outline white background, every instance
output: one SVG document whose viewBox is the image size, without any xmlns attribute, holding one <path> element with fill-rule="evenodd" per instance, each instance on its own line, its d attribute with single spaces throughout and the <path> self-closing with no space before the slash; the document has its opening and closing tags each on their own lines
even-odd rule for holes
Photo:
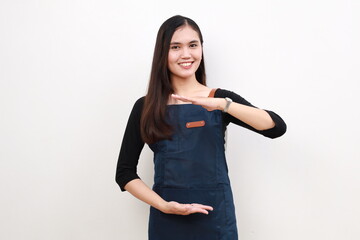
<svg viewBox="0 0 360 240">
<path fill-rule="evenodd" d="M 141 1 L 95 0 L 1 0 L 0 9 L 0 239 L 7 240 L 61 240 L 65 239 L 90 240 L 141 240 L 147 238 L 148 206 L 132 197 L 129 193 L 121 193 L 115 182 L 115 170 L 122 137 L 132 104 L 146 92 L 156 34 L 162 22 L 176 14 L 187 16 L 198 22 L 204 36 L 204 50 L 209 86 L 225 88 L 237 92 L 256 106 L 277 112 L 287 123 L 288 131 L 282 138 L 271 140 L 233 125 L 228 128 L 227 157 L 235 200 L 240 240 L 360 240 L 360 171 L 359 128 L 360 32 L 360 2 L 355 0 L 247 1 L 173 1 L 163 0 Z M 146 146 L 140 158 L 139 174 L 150 186 L 152 182 L 152 153 Z"/>
</svg>

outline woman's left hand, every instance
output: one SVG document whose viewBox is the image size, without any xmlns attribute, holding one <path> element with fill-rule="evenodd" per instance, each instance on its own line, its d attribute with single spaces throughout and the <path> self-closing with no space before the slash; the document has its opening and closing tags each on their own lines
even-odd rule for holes
<svg viewBox="0 0 360 240">
<path fill-rule="evenodd" d="M 193 104 L 202 106 L 203 107 L 209 111 L 218 110 L 223 110 L 226 104 L 226 100 L 223 98 L 202 97 L 189 97 L 181 96 L 174 94 L 172 94 L 171 97 L 177 100 L 179 100 L 185 102 L 189 102 Z"/>
</svg>

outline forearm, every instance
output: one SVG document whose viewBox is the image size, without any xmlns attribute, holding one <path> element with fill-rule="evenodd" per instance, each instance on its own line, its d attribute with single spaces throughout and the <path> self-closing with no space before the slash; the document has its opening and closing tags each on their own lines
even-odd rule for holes
<svg viewBox="0 0 360 240">
<path fill-rule="evenodd" d="M 232 102 L 229 107 L 227 113 L 240 120 L 258 130 L 266 130 L 274 127 L 275 125 L 274 121 L 272 119 L 268 113 L 264 110 L 253 107 L 248 106 L 234 102 Z M 226 104 L 226 101 L 224 100 L 224 104 L 222 104 L 222 109 L 220 110 L 223 110 Z"/>
<path fill-rule="evenodd" d="M 163 199 L 155 192 L 146 185 L 142 180 L 138 179 L 134 179 L 125 185 L 125 190 L 127 191 L 140 200 L 146 203 L 159 210 L 164 212 L 165 207 L 167 203 L 164 199 Z"/>
<path fill-rule="evenodd" d="M 227 113 L 247 126 L 251 127 L 252 130 L 256 130 L 262 134 L 267 137 L 274 138 L 278 137 L 284 134 L 286 130 L 286 125 L 284 121 L 277 115 L 272 113 L 271 117 L 268 111 L 263 110 L 255 107 L 245 100 L 238 95 L 228 91 L 220 93 L 222 94 L 214 98 L 212 97 L 188 97 L 176 95 L 172 94 L 171 96 L 176 99 L 186 102 L 190 102 L 193 104 L 199 105 L 203 107 L 209 111 L 218 110 L 224 110 L 227 102 L 224 97 L 230 97 L 234 102 L 231 103 L 227 111 Z M 264 131 L 269 130 L 271 131 Z"/>
</svg>

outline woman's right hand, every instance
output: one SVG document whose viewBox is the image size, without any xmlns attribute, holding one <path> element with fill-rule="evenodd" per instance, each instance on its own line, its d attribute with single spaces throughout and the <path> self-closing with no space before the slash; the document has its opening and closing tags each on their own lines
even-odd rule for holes
<svg viewBox="0 0 360 240">
<path fill-rule="evenodd" d="M 171 201 L 170 202 L 166 201 L 162 198 L 155 192 L 151 189 L 140 179 L 134 179 L 129 182 L 125 185 L 125 189 L 137 198 L 147 203 L 153 207 L 163 212 L 168 214 L 187 215 L 195 213 L 199 213 L 208 214 L 208 211 L 212 211 L 213 207 L 200 204 L 192 203 L 194 204 L 181 204 L 177 202 Z"/>
<path fill-rule="evenodd" d="M 214 209 L 210 206 L 195 203 L 189 204 L 183 204 L 173 201 L 169 201 L 171 202 L 166 202 L 166 203 L 162 212 L 169 214 L 183 215 L 187 215 L 195 213 L 199 213 L 208 214 L 208 211 L 212 211 Z"/>
</svg>

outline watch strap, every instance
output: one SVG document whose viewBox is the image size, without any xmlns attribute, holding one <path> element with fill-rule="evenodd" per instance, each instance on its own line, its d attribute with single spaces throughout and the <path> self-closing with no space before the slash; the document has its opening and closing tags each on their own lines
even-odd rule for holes
<svg viewBox="0 0 360 240">
<path fill-rule="evenodd" d="M 227 97 L 225 97 L 226 103 L 226 105 L 223 111 L 224 112 L 226 113 L 228 110 L 231 103 L 233 102 L 232 99 L 231 99 Z"/>
</svg>

